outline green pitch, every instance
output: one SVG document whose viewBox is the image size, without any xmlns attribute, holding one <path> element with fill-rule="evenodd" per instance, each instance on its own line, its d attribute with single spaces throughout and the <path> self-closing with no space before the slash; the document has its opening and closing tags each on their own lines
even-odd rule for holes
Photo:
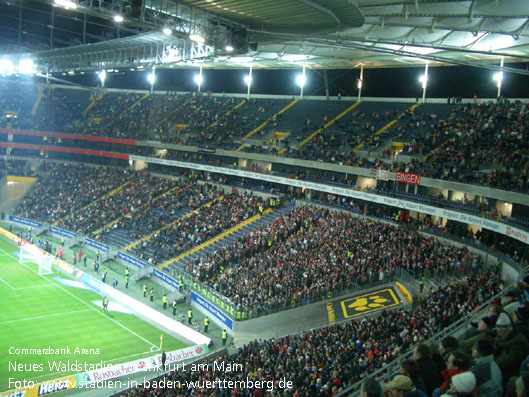
<svg viewBox="0 0 529 397">
<path fill-rule="evenodd" d="M 102 308 L 94 303 L 101 303 L 102 298 L 93 292 L 63 285 L 55 280 L 58 274 L 38 276 L 38 266 L 31 263 L 18 264 L 18 259 L 14 254 L 19 247 L 0 237 L 0 391 L 8 390 L 9 377 L 20 382 L 24 380 L 38 382 L 69 375 L 50 368 L 49 363 L 69 360 L 87 364 L 106 363 L 121 363 L 152 355 L 159 351 L 160 335 L 164 333 L 163 342 L 163 350 L 170 351 L 189 346 L 168 335 L 133 315 L 116 312 L 103 313 Z M 15 355 L 9 353 L 19 349 L 51 348 L 55 349 L 69 348 L 72 354 L 58 355 Z M 73 354 L 75 348 L 84 349 L 93 349 L 91 354 Z M 24 364 L 24 372 L 13 371 L 13 365 Z"/>
</svg>

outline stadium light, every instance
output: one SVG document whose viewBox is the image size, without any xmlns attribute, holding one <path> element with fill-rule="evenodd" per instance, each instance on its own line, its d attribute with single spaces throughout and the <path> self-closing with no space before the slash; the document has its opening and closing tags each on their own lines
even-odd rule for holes
<svg viewBox="0 0 529 397">
<path fill-rule="evenodd" d="M 103 88 L 104 86 L 104 85 L 106 77 L 106 72 L 107 71 L 103 70 L 97 73 L 97 74 L 101 82 L 102 86 Z"/>
<path fill-rule="evenodd" d="M 124 18 L 120 15 L 118 13 L 116 16 L 115 14 L 113 18 L 115 22 L 119 23 L 123 22 Z"/>
<path fill-rule="evenodd" d="M 250 96 L 250 89 L 252 81 L 252 67 L 250 67 L 249 72 L 249 74 L 245 76 L 244 77 L 245 84 L 247 85 L 248 89 L 247 93 L 247 97 L 249 100 Z"/>
<path fill-rule="evenodd" d="M 200 72 L 194 76 L 194 80 L 198 87 L 198 92 L 200 92 L 202 83 L 203 83 L 202 67 L 200 67 Z"/>
<path fill-rule="evenodd" d="M 305 83 L 306 85 L 306 80 L 305 65 L 303 65 L 303 68 L 302 73 L 297 76 L 296 79 L 297 84 L 300 86 L 300 99 L 304 98 L 303 97 L 303 92 Z"/>
<path fill-rule="evenodd" d="M 302 88 L 303 88 L 306 82 L 306 76 L 303 74 L 299 74 L 296 79 L 297 84 Z"/>
<path fill-rule="evenodd" d="M 190 34 L 189 37 L 190 40 L 199 43 L 203 43 L 205 42 L 205 38 L 197 34 Z"/>
<path fill-rule="evenodd" d="M 15 72 L 15 68 L 13 62 L 7 59 L 2 59 L 4 60 L 0 60 L 0 74 L 5 75 L 10 75 L 14 73 Z"/>
<path fill-rule="evenodd" d="M 500 66 L 500 70 L 498 73 L 494 74 L 493 79 L 497 82 L 497 86 L 498 90 L 497 93 L 497 97 L 498 99 L 501 95 L 501 88 L 504 75 L 503 73 L 504 59 L 505 58 L 501 57 Z"/>
<path fill-rule="evenodd" d="M 23 74 L 31 74 L 35 73 L 35 68 L 36 66 L 31 59 L 23 59 L 25 60 L 20 60 L 18 63 L 18 73 Z"/>
<path fill-rule="evenodd" d="M 151 89 L 150 90 L 151 94 L 153 93 L 153 89 L 156 78 L 155 75 L 155 68 L 153 65 L 152 70 L 152 72 L 148 74 L 147 78 L 151 85 Z"/>
<path fill-rule="evenodd" d="M 423 75 L 419 77 L 419 80 L 422 84 L 423 92 L 422 99 L 422 103 L 425 103 L 425 98 L 427 85 L 428 79 L 428 63 L 426 63 L 425 66 L 425 70 Z"/>
<path fill-rule="evenodd" d="M 163 29 L 163 33 L 168 36 L 172 34 L 172 30 L 169 28 L 167 27 Z"/>
<path fill-rule="evenodd" d="M 74 2 L 69 0 L 54 0 L 54 4 L 58 6 L 62 7 L 66 9 L 75 9 L 79 6 Z"/>
<path fill-rule="evenodd" d="M 252 81 L 252 79 L 250 75 L 245 75 L 244 77 L 244 81 L 247 86 L 250 86 Z"/>
</svg>

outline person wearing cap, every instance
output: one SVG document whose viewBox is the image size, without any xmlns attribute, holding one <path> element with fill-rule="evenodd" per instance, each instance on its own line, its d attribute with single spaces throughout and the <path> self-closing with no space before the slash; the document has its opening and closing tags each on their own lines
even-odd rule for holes
<svg viewBox="0 0 529 397">
<path fill-rule="evenodd" d="M 477 327 L 478 329 L 479 322 L 475 321 L 470 323 L 471 327 L 468 328 L 459 339 L 461 340 L 465 340 L 471 337 L 476 335 L 478 332 Z M 494 318 L 496 320 L 498 316 L 503 310 L 502 306 L 499 304 L 492 303 L 488 308 L 486 316 Z"/>
<path fill-rule="evenodd" d="M 501 396 L 503 392 L 502 379 L 502 374 L 500 369 L 493 357 L 493 344 L 488 340 L 478 340 L 472 348 L 472 356 L 475 360 L 475 363 L 471 370 L 474 374 L 476 378 L 476 385 L 479 397 L 494 397 Z"/>
<path fill-rule="evenodd" d="M 521 364 L 529 352 L 529 345 L 523 334 L 516 329 L 510 316 L 506 313 L 501 313 L 496 323 L 496 327 L 498 334 L 493 341 L 497 348 L 494 355 L 494 359 L 500 368 L 504 379 L 508 379 L 512 376 L 516 375 Z"/>
<path fill-rule="evenodd" d="M 385 385 L 384 390 L 384 397 L 427 397 L 427 394 L 415 388 L 410 378 L 404 375 L 396 375 L 391 382 Z"/>
<path fill-rule="evenodd" d="M 382 395 L 382 389 L 379 383 L 375 379 L 371 378 L 368 378 L 362 383 L 360 397 L 381 397 Z"/>
<path fill-rule="evenodd" d="M 497 319 L 496 317 L 486 317 L 481 318 L 477 324 L 477 329 L 478 333 L 471 337 L 460 341 L 459 346 L 460 351 L 470 356 L 472 348 L 477 340 L 484 339 L 488 339 L 492 342 L 493 336 L 491 333 L 495 326 Z"/>
<path fill-rule="evenodd" d="M 474 396 L 473 391 L 476 386 L 476 379 L 475 375 L 471 372 L 465 372 L 454 376 L 451 380 L 451 384 L 449 392 L 443 396 L 469 397 Z"/>
</svg>

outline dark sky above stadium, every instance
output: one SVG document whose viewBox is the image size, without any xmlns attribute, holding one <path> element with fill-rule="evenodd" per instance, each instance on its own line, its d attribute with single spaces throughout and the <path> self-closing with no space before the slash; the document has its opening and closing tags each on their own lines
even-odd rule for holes
<svg viewBox="0 0 529 397">
<path fill-rule="evenodd" d="M 475 93 L 480 98 L 496 98 L 497 88 L 493 76 L 495 72 L 488 69 L 463 67 L 429 67 L 427 97 L 442 98 L 452 96 L 473 97 Z M 363 97 L 413 97 L 422 96 L 422 90 L 419 78 L 424 72 L 424 68 L 389 68 L 385 69 L 364 69 Z M 287 70 L 253 69 L 252 94 L 299 95 L 299 87 L 294 80 L 301 70 Z M 234 93 L 246 93 L 247 89 L 243 79 L 248 73 L 248 69 L 234 70 L 222 70 L 204 69 L 202 91 Z M 156 69 L 156 77 L 155 90 L 196 91 L 196 85 L 193 80 L 193 76 L 198 73 L 198 69 L 180 69 L 174 70 Z M 328 70 L 330 95 L 357 96 L 357 80 L 359 76 L 359 69 L 353 70 Z M 114 88 L 149 89 L 150 85 L 147 80 L 147 75 L 151 70 L 107 74 L 106 87 Z M 529 76 L 505 73 L 502 87 L 502 95 L 511 98 L 527 98 L 529 94 Z M 325 95 L 323 70 L 307 70 L 307 82 L 304 95 Z M 87 85 L 94 86 L 99 82 L 94 72 L 80 76 L 56 76 L 66 80 L 70 80 Z M 529 64 L 509 64 L 508 66 L 528 70 Z"/>
</svg>

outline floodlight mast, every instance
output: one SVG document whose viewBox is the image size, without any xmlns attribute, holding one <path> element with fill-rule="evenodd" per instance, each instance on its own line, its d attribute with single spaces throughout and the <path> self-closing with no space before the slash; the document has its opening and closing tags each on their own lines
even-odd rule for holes
<svg viewBox="0 0 529 397">
<path fill-rule="evenodd" d="M 363 64 L 361 64 L 360 67 L 361 67 L 360 72 L 360 77 L 358 81 L 358 97 L 357 102 L 360 102 L 361 100 L 361 95 L 363 83 Z"/>
<path fill-rule="evenodd" d="M 201 91 L 201 86 L 203 82 L 202 67 L 201 65 L 199 74 L 194 76 L 195 83 L 197 84 L 197 93 L 200 93 Z"/>
<path fill-rule="evenodd" d="M 300 87 L 300 99 L 303 99 L 303 96 L 304 86 L 306 82 L 306 75 L 305 68 L 306 70 L 306 65 L 303 65 L 303 67 L 302 74 L 297 76 L 297 80 L 296 78 L 297 83 Z"/>
<path fill-rule="evenodd" d="M 502 56 L 500 63 L 500 71 L 497 75 L 497 87 L 498 89 L 497 94 L 497 98 L 500 98 L 501 94 L 501 86 L 502 88 L 503 73 L 504 59 Z"/>
<path fill-rule="evenodd" d="M 422 102 L 424 105 L 425 101 L 426 92 L 428 77 L 428 62 L 426 62 L 425 66 L 425 70 L 422 82 L 423 93 L 422 96 Z"/>
<path fill-rule="evenodd" d="M 250 66 L 249 73 L 249 75 L 245 76 L 245 81 L 247 85 L 247 98 L 250 99 L 250 93 L 251 93 L 250 89 L 252 81 L 252 66 Z"/>
<path fill-rule="evenodd" d="M 151 95 L 153 93 L 153 89 L 156 77 L 155 76 L 155 66 L 153 66 L 152 69 L 152 74 L 151 72 L 148 76 L 148 80 L 150 83 L 151 84 L 150 91 Z"/>
</svg>

